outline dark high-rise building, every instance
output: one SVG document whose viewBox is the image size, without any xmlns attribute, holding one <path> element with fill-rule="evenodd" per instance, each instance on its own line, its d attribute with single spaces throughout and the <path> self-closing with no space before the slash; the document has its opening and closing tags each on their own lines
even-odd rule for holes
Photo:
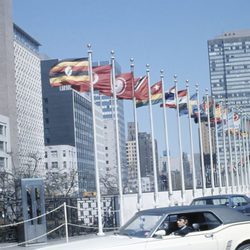
<svg viewBox="0 0 250 250">
<path fill-rule="evenodd" d="M 45 144 L 46 146 L 59 145 L 69 145 L 77 147 L 76 148 L 79 191 L 95 191 L 95 176 L 94 153 L 94 146 L 92 112 L 91 101 L 87 94 L 81 94 L 71 89 L 71 86 L 63 86 L 55 88 L 50 87 L 48 73 L 52 65 L 58 62 L 58 60 L 45 60 L 41 62 L 42 82 L 43 105 L 44 119 L 44 132 Z"/>
</svg>

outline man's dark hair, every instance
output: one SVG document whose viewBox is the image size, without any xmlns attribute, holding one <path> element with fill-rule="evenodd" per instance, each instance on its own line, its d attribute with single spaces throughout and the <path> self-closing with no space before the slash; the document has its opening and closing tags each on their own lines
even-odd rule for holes
<svg viewBox="0 0 250 250">
<path fill-rule="evenodd" d="M 176 219 L 179 220 L 184 219 L 182 220 L 187 220 L 189 219 L 185 216 L 180 216 Z"/>
</svg>

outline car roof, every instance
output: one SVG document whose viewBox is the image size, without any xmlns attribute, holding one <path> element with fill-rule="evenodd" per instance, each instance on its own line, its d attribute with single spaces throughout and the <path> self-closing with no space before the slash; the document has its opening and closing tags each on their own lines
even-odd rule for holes
<svg viewBox="0 0 250 250">
<path fill-rule="evenodd" d="M 137 212 L 137 214 L 156 214 L 154 215 L 160 214 L 158 215 L 165 214 L 174 214 L 174 213 L 178 214 L 185 213 L 206 212 L 210 212 L 215 214 L 223 223 L 223 224 L 236 223 L 234 222 L 249 221 L 250 223 L 250 217 L 247 216 L 241 213 L 234 209 L 224 206 L 204 205 L 201 205 L 197 206 L 179 206 L 167 207 L 144 210 Z"/>
<path fill-rule="evenodd" d="M 193 199 L 193 201 L 198 200 L 212 199 L 225 198 L 233 197 L 237 197 L 239 196 L 248 198 L 246 195 L 242 194 L 224 194 L 222 195 L 218 195 L 208 196 L 198 197 Z"/>
</svg>

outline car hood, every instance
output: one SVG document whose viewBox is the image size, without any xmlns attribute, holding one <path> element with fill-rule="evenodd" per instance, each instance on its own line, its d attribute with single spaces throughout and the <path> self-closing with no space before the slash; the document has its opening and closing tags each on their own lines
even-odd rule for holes
<svg viewBox="0 0 250 250">
<path fill-rule="evenodd" d="M 108 249 L 113 248 L 115 249 L 120 246 L 136 245 L 138 243 L 144 242 L 148 240 L 144 238 L 138 238 L 126 236 L 116 235 L 109 235 L 107 236 L 97 236 L 90 238 L 75 241 L 67 243 L 43 247 L 39 250 L 66 250 L 70 249 L 79 250 L 77 249 L 89 250 Z"/>
</svg>

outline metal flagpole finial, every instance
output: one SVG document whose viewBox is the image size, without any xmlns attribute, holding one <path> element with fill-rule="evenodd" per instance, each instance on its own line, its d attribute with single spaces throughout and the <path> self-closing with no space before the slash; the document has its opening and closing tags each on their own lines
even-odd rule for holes
<svg viewBox="0 0 250 250">
<path fill-rule="evenodd" d="M 163 78 L 164 74 L 164 70 L 162 68 L 160 71 L 160 77 Z"/>
<path fill-rule="evenodd" d="M 147 72 L 149 72 L 150 65 L 148 64 L 146 64 Z"/>
<path fill-rule="evenodd" d="M 189 85 L 189 80 L 186 80 L 186 86 L 188 89 Z"/>
<path fill-rule="evenodd" d="M 132 58 L 130 58 L 130 62 L 131 62 L 130 66 L 133 70 L 134 66 L 134 59 Z"/>
<path fill-rule="evenodd" d="M 91 44 L 89 44 L 91 43 L 87 44 L 88 52 L 91 52 Z"/>
<path fill-rule="evenodd" d="M 198 83 L 194 86 L 196 87 L 196 91 L 200 90 L 199 89 L 199 84 Z"/>
<path fill-rule="evenodd" d="M 111 58 L 114 59 L 114 54 L 115 54 L 114 50 L 111 50 Z"/>
<path fill-rule="evenodd" d="M 177 84 L 177 75 L 175 73 L 174 78 L 174 83 Z"/>
</svg>

